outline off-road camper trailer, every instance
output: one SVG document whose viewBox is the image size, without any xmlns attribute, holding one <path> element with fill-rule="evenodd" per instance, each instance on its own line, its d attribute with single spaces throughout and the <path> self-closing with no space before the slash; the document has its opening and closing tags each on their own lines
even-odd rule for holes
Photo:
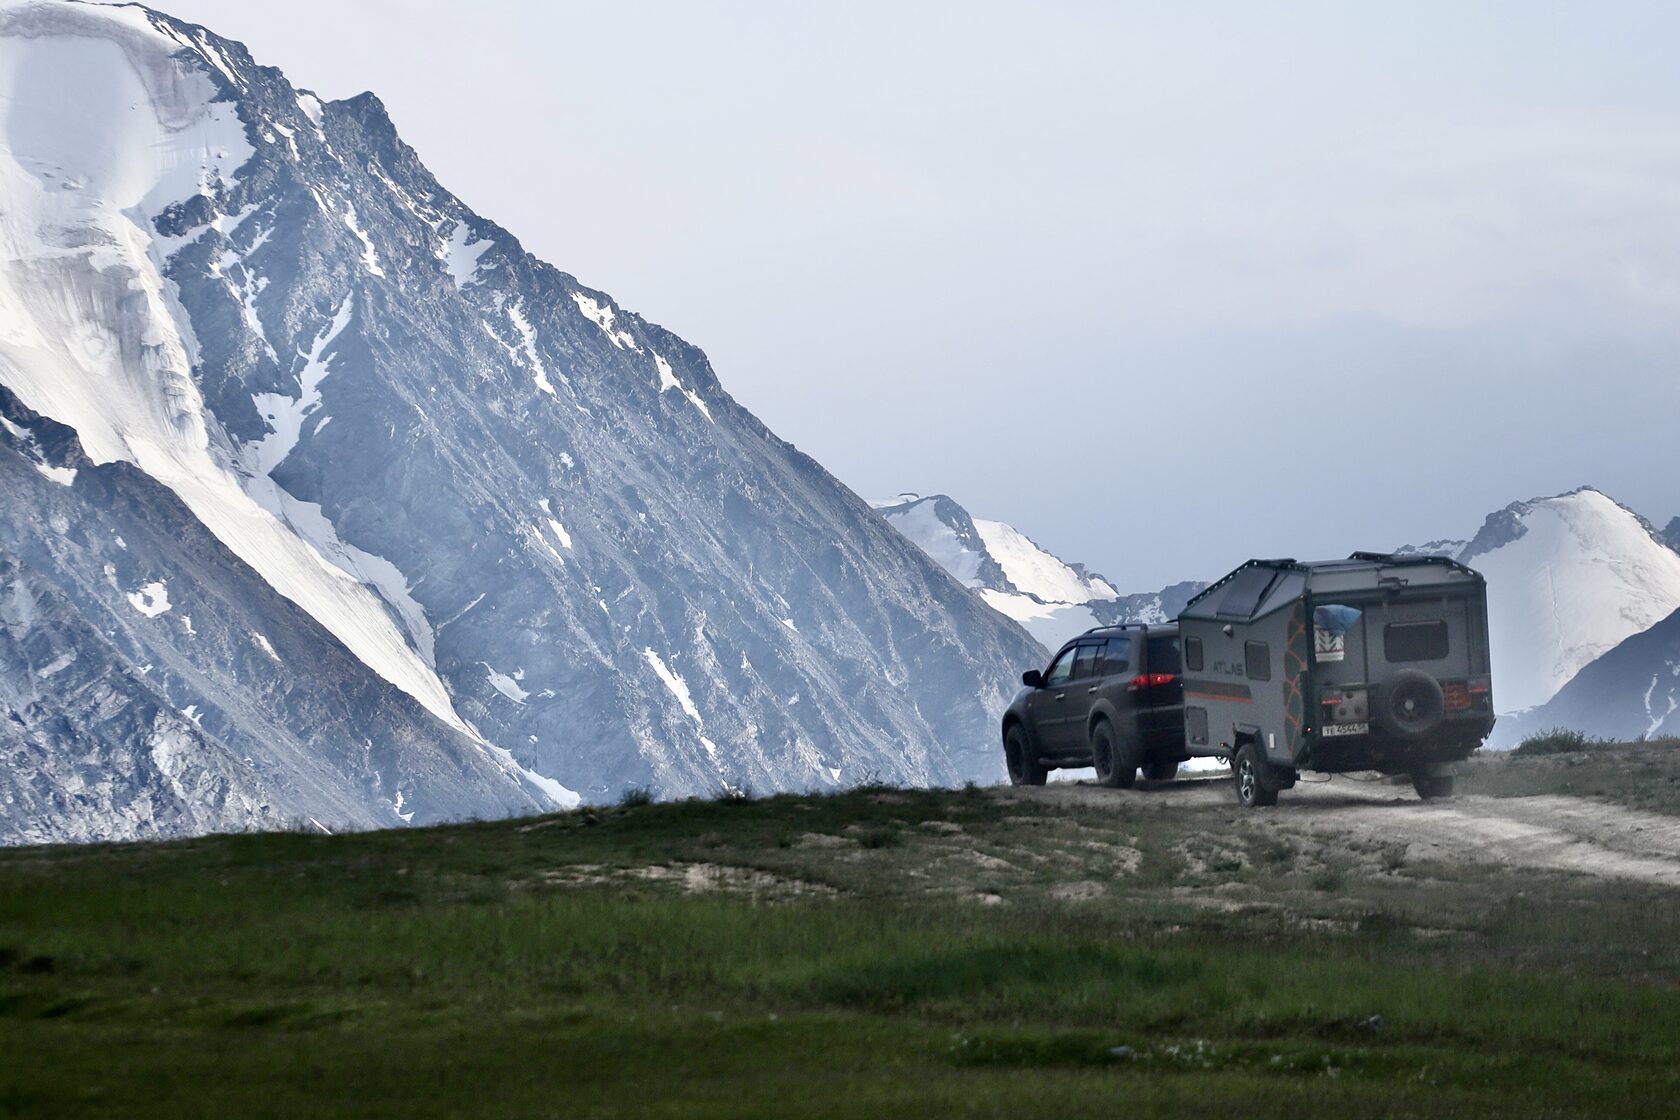
<svg viewBox="0 0 1680 1120">
<path fill-rule="evenodd" d="M 1270 805 L 1301 771 L 1339 772 L 1368 770 L 1411 775 L 1421 797 L 1445 796 L 1453 790 L 1450 764 L 1469 756 L 1493 728 L 1485 579 L 1477 572 L 1445 557 L 1358 553 L 1339 561 L 1251 560 L 1193 598 L 1180 615 L 1187 747 L 1190 754 L 1230 759 L 1243 805 Z"/>
</svg>

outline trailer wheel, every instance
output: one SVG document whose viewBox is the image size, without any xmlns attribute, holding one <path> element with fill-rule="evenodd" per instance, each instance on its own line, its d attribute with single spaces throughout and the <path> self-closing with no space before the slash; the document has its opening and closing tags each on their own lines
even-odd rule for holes
<svg viewBox="0 0 1680 1120">
<path fill-rule="evenodd" d="M 1270 765 L 1262 759 L 1256 746 L 1252 743 L 1247 743 L 1240 748 L 1236 756 L 1233 768 L 1238 802 L 1245 808 L 1255 808 L 1276 805 L 1279 792 L 1271 782 Z"/>
<path fill-rule="evenodd" d="M 1454 775 L 1431 774 L 1426 771 L 1416 771 L 1411 775 L 1414 788 L 1421 799 L 1430 800 L 1449 798 L 1453 796 L 1455 785 Z"/>
<path fill-rule="evenodd" d="M 1134 785 L 1137 771 L 1136 762 L 1126 745 L 1120 742 L 1114 731 L 1111 723 L 1106 719 L 1099 719 L 1093 728 L 1091 734 L 1093 761 L 1099 784 L 1112 788 L 1130 788 Z"/>
<path fill-rule="evenodd" d="M 1005 749 L 1007 770 L 1012 786 L 1042 786 L 1046 783 L 1047 772 L 1035 756 L 1023 728 L 1018 724 L 1012 724 L 1005 737 Z"/>
</svg>

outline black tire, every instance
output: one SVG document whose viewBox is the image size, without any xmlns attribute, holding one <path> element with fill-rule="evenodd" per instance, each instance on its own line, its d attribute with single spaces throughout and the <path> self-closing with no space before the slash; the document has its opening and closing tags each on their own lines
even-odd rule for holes
<svg viewBox="0 0 1680 1120">
<path fill-rule="evenodd" d="M 1421 771 L 1412 773 L 1412 782 L 1419 797 L 1424 800 L 1434 800 L 1453 797 L 1455 786 L 1455 778 L 1452 774 L 1434 775 Z"/>
<path fill-rule="evenodd" d="M 1381 688 L 1377 706 L 1377 722 L 1392 735 L 1410 741 L 1417 741 L 1428 736 L 1438 728 L 1445 716 L 1445 699 L 1442 687 L 1433 676 L 1415 669 L 1400 670 Z"/>
<path fill-rule="evenodd" d="M 1091 730 L 1093 762 L 1099 784 L 1112 788 L 1131 788 L 1135 783 L 1137 767 L 1128 745 L 1122 742 L 1107 719 L 1100 719 Z"/>
<path fill-rule="evenodd" d="M 1180 767 L 1180 762 L 1176 760 L 1152 760 L 1145 763 L 1142 768 L 1143 776 L 1149 780 L 1161 782 L 1170 781 L 1176 778 Z"/>
<path fill-rule="evenodd" d="M 1047 770 L 1040 764 L 1030 746 L 1030 742 L 1023 728 L 1018 724 L 1011 724 L 1005 736 L 1005 749 L 1007 770 L 1011 784 L 1018 786 L 1043 786 L 1047 778 Z"/>
<path fill-rule="evenodd" d="M 1271 766 L 1262 758 L 1258 749 L 1253 743 L 1246 743 L 1239 750 L 1233 762 L 1233 772 L 1238 803 L 1245 808 L 1256 808 L 1276 805 L 1278 792 L 1272 779 Z"/>
</svg>

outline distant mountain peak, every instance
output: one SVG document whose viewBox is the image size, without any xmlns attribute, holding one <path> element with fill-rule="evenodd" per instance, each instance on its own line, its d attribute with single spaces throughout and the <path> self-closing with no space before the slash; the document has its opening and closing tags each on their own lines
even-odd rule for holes
<svg viewBox="0 0 1680 1120">
<path fill-rule="evenodd" d="M 1174 618 L 1185 602 L 1204 585 L 1192 582 L 1177 584 L 1156 593 L 1121 595 L 1107 579 L 1080 564 L 1064 561 L 1006 522 L 975 518 L 950 496 L 905 494 L 898 501 L 871 503 L 884 518 L 996 610 L 1022 624 L 1040 643 L 1051 649 L 1089 627 L 1127 621 L 1159 622 Z"/>
<path fill-rule="evenodd" d="M 1449 555 L 1480 570 L 1488 580 L 1495 702 L 1502 712 L 1519 711 L 1547 701 L 1586 664 L 1632 635 L 1655 624 L 1680 606 L 1680 557 L 1648 520 L 1594 487 L 1582 486 L 1564 493 L 1515 502 L 1489 515 L 1474 537 L 1457 547 L 1448 539 L 1408 550 Z"/>
</svg>

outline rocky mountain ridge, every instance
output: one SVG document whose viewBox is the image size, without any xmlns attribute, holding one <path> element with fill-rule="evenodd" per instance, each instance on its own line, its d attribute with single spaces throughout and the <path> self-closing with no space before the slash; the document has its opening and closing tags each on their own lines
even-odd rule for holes
<svg viewBox="0 0 1680 1120">
<path fill-rule="evenodd" d="M 164 717 L 204 720 L 194 753 L 260 737 L 225 712 L 315 691 L 325 649 L 345 658 L 343 708 L 335 718 L 278 707 L 276 739 L 342 761 L 369 739 L 394 751 L 380 770 L 431 774 L 433 818 L 523 811 L 645 786 L 662 795 L 839 787 L 868 779 L 931 785 L 1000 776 L 993 721 L 1036 646 L 870 512 L 868 506 L 728 397 L 701 351 L 526 252 L 511 234 L 473 212 L 432 178 L 372 94 L 327 102 L 254 61 L 243 46 L 146 8 L 44 2 L 0 10 L 0 94 L 12 108 L 0 134 L 0 380 L 14 400 L 5 435 L 14 473 L 58 488 L 75 504 L 111 471 L 158 509 L 159 529 L 196 542 L 160 581 L 131 534 L 123 597 L 163 581 L 170 606 L 147 641 L 200 665 L 193 642 L 235 658 L 239 673 L 148 693 Z M 418 803 L 398 780 L 270 796 L 302 759 L 252 751 L 225 805 L 268 805 L 288 816 L 322 805 L 324 825 L 388 822 Z M 44 770 L 30 801 L 12 776 L 0 838 L 135 834 L 138 818 L 76 805 L 64 778 Z M 62 627 L 106 630 L 105 547 L 52 552 L 7 577 L 44 603 L 43 580 L 64 591 Z M 295 649 L 269 659 L 237 611 L 213 619 L 195 570 L 236 564 L 253 591 L 299 611 Z M 55 524 L 38 486 L 0 494 L 16 542 L 45 539 Z M 55 695 L 32 652 L 8 668 L 13 694 L 49 719 Z M 69 731 L 40 750 L 62 754 L 97 739 L 143 753 L 129 726 Z M 363 726 L 375 681 L 414 738 Z M 182 831 L 273 823 L 254 808 L 169 826 Z M 42 438 L 75 441 L 84 467 L 33 462 Z M 106 518 L 117 497 L 91 491 L 77 517 Z M 110 652 L 103 673 L 115 673 L 150 650 Z M 53 650 L 34 625 L 7 638 Z M 109 796 L 136 804 L 156 783 Z M 67 489 L 40 472 L 76 469 Z M 447 760 L 471 759 L 451 786 Z"/>
</svg>

